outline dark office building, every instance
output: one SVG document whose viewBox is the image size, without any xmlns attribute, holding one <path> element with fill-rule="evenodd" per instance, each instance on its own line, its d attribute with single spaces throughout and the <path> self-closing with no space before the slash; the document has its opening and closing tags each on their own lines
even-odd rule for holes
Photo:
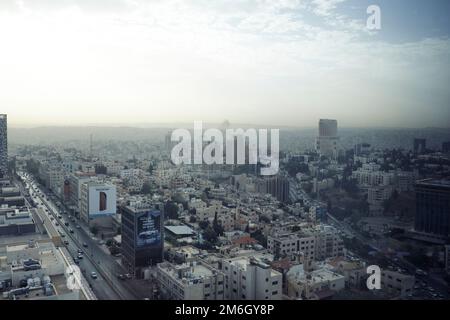
<svg viewBox="0 0 450 320">
<path fill-rule="evenodd" d="M 426 139 L 421 139 L 415 138 L 414 141 L 414 150 L 413 148 L 414 154 L 422 154 L 425 152 L 426 148 Z"/>
<path fill-rule="evenodd" d="M 450 179 L 428 179 L 416 182 L 416 206 L 415 229 L 416 231 L 428 233 L 444 237 L 449 237 L 450 233 Z"/>
<path fill-rule="evenodd" d="M 257 191 L 261 193 L 268 193 L 275 197 L 278 201 L 283 202 L 287 202 L 289 199 L 289 190 L 290 186 L 289 181 L 287 178 L 280 176 L 274 176 L 272 177 L 265 177 L 260 179 L 256 185 Z"/>
<path fill-rule="evenodd" d="M 450 141 L 446 141 L 448 142 L 443 142 L 442 145 L 442 152 L 445 153 L 450 153 Z"/>
<path fill-rule="evenodd" d="M 162 261 L 163 256 L 164 234 L 163 221 L 164 213 L 162 204 L 158 204 L 151 207 L 138 208 L 127 206 L 121 208 L 122 216 L 122 241 L 121 245 L 122 255 L 122 263 L 130 272 L 140 279 L 143 275 L 142 272 L 144 268 Z"/>
</svg>

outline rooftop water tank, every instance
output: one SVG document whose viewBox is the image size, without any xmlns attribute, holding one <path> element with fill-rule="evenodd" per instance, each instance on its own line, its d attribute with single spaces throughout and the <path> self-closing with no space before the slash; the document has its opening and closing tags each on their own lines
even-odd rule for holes
<svg viewBox="0 0 450 320">
<path fill-rule="evenodd" d="M 32 278 L 28 278 L 27 281 L 27 286 L 29 287 L 33 287 L 34 285 L 34 279 Z"/>
<path fill-rule="evenodd" d="M 36 287 L 41 285 L 41 281 L 39 277 L 35 277 L 34 280 L 34 284 Z"/>
</svg>

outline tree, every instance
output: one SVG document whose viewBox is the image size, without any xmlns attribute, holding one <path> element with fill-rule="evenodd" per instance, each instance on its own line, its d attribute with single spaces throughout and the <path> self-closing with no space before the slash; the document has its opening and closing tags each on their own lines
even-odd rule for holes
<svg viewBox="0 0 450 320">
<path fill-rule="evenodd" d="M 165 216 L 169 219 L 178 219 L 178 206 L 172 201 L 167 201 L 165 205 Z"/>
<path fill-rule="evenodd" d="M 222 235 L 224 231 L 224 229 L 222 225 L 219 222 L 217 218 L 217 213 L 216 211 L 215 216 L 213 222 L 213 229 L 216 233 L 218 235 Z"/>
<path fill-rule="evenodd" d="M 204 230 L 209 226 L 209 222 L 205 220 L 199 222 L 199 227 Z"/>
<path fill-rule="evenodd" d="M 90 229 L 91 233 L 95 236 L 98 234 L 99 230 L 97 225 L 93 225 Z"/>
<path fill-rule="evenodd" d="M 111 254 L 111 255 L 115 255 L 119 254 L 121 250 L 120 249 L 117 245 L 113 244 L 110 248 L 109 246 L 109 250 Z"/>
<path fill-rule="evenodd" d="M 267 247 L 267 238 L 262 234 L 261 230 L 258 230 L 251 234 L 251 237 L 258 241 L 263 247 Z"/>
<path fill-rule="evenodd" d="M 141 189 L 141 193 L 144 194 L 151 194 L 152 188 L 151 190 L 151 186 L 149 182 L 144 182 L 142 187 Z"/>
<path fill-rule="evenodd" d="M 216 242 L 218 238 L 218 234 L 216 232 L 212 227 L 208 226 L 204 232 L 203 231 L 203 236 L 205 239 L 205 240 L 209 242 L 214 243 Z"/>
</svg>

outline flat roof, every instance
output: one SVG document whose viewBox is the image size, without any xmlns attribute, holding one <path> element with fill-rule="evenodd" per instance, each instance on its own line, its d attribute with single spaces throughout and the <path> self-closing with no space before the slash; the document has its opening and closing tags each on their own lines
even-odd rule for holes
<svg viewBox="0 0 450 320">
<path fill-rule="evenodd" d="M 178 235 L 192 235 L 196 233 L 189 227 L 187 226 L 182 225 L 184 226 L 166 226 L 164 227 L 172 233 Z"/>
<path fill-rule="evenodd" d="M 420 186 L 432 186 L 439 187 L 450 188 L 450 179 L 445 178 L 447 179 L 429 179 L 417 181 L 417 183 L 416 184 Z"/>
</svg>

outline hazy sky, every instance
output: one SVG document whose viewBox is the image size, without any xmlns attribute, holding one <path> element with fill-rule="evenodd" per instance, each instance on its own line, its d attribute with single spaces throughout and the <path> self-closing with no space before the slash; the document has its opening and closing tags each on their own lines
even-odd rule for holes
<svg viewBox="0 0 450 320">
<path fill-rule="evenodd" d="M 132 0 L 0 0 L 0 113 L 7 113 L 10 125 L 79 124 L 189 122 L 196 120 L 221 123 L 225 118 L 234 123 L 273 124 L 299 126 L 316 126 L 319 118 L 337 118 L 340 126 L 397 126 L 406 127 L 449 126 L 450 112 L 450 1 L 444 0 L 230 0 L 174 0 L 154 1 Z M 366 28 L 368 4 L 378 4 L 381 8 L 381 31 L 373 32 Z"/>
</svg>

